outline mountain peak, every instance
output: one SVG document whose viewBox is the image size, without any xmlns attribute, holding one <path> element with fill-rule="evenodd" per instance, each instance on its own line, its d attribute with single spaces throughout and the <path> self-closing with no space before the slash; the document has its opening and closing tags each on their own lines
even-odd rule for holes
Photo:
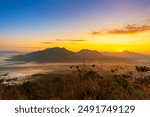
<svg viewBox="0 0 150 117">
<path fill-rule="evenodd" d="M 43 52 L 43 51 L 46 52 L 53 52 L 51 51 L 56 52 L 73 52 L 69 50 L 67 50 L 67 49 L 63 47 L 64 48 L 57 47 L 53 47 L 55 48 L 48 48 L 44 50 L 40 51 Z"/>
<path fill-rule="evenodd" d="M 98 53 L 99 52 L 95 50 L 83 49 L 79 51 L 79 53 L 86 52 L 94 52 Z"/>
<path fill-rule="evenodd" d="M 132 53 L 130 51 L 126 50 L 125 50 L 121 53 Z"/>
<path fill-rule="evenodd" d="M 128 50 L 124 50 L 123 52 L 130 52 Z"/>
<path fill-rule="evenodd" d="M 58 50 L 62 49 L 63 50 L 67 50 L 67 49 L 63 47 L 63 48 L 58 47 L 54 47 L 52 48 L 48 48 L 44 50 L 54 50 L 58 49 Z"/>
<path fill-rule="evenodd" d="M 141 55 L 141 54 L 133 52 L 126 50 L 125 50 L 121 53 L 126 54 L 132 54 L 137 55 Z"/>
</svg>

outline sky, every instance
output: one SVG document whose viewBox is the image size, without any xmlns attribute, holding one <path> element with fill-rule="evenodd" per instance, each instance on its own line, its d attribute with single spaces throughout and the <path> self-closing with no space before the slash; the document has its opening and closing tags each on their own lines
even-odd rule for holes
<svg viewBox="0 0 150 117">
<path fill-rule="evenodd" d="M 27 51 L 34 51 L 54 47 L 64 47 L 70 50 L 74 51 L 78 51 L 82 49 L 90 49 L 99 51 L 112 52 L 117 52 L 127 50 L 135 52 L 150 54 L 150 0 L 0 0 L 0 50 Z"/>
</svg>

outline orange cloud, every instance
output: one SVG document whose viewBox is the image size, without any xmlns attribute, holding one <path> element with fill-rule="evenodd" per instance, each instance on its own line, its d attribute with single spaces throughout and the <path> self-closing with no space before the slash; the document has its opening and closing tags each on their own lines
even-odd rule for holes
<svg viewBox="0 0 150 117">
<path fill-rule="evenodd" d="M 49 41 L 47 42 L 40 42 L 43 44 L 51 44 L 56 42 Z"/>
<path fill-rule="evenodd" d="M 142 33 L 148 31 L 150 31 L 150 26 L 148 25 L 139 26 L 135 24 L 130 25 L 129 23 L 127 26 L 126 24 L 126 26 L 119 29 L 112 29 L 104 30 L 104 29 L 100 31 L 94 31 L 90 34 L 95 35 L 101 35 L 114 34 L 119 35 L 119 34 L 123 35 L 128 34 L 133 34 Z"/>
<path fill-rule="evenodd" d="M 70 43 L 70 41 L 74 42 L 85 41 L 87 40 L 79 39 L 56 39 L 56 41 L 69 41 Z"/>
<path fill-rule="evenodd" d="M 46 44 L 50 44 L 60 42 L 80 42 L 87 41 L 85 40 L 79 39 L 81 40 L 77 39 L 76 40 L 70 39 L 57 39 L 53 41 L 42 42 L 40 43 Z"/>
</svg>

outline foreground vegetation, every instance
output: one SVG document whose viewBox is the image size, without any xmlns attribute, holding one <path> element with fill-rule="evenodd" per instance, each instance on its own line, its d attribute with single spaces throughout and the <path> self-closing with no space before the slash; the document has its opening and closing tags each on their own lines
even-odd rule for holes
<svg viewBox="0 0 150 117">
<path fill-rule="evenodd" d="M 148 72 L 150 71 L 149 67 L 143 66 L 135 66 L 136 73 L 140 75 L 136 76 L 136 78 L 133 72 L 120 73 L 119 71 L 124 69 L 121 67 L 117 67 L 111 70 L 112 74 L 113 74 L 112 78 L 106 78 L 97 73 L 95 69 L 95 65 L 87 65 L 84 63 L 79 65 L 73 66 L 69 66 L 72 71 L 71 73 L 63 74 L 41 74 L 33 75 L 32 78 L 37 79 L 31 81 L 25 82 L 21 84 L 11 85 L 4 83 L 5 82 L 10 82 L 18 80 L 16 79 L 6 80 L 6 78 L 8 74 L 1 74 L 0 77 L 1 78 L 0 83 L 0 99 L 22 99 L 26 100 L 47 99 L 45 100 L 54 99 L 81 99 L 85 100 L 86 99 L 107 100 L 114 99 L 112 100 L 125 99 L 125 100 L 132 99 L 150 99 L 150 87 L 149 89 L 150 81 L 150 76 Z"/>
</svg>

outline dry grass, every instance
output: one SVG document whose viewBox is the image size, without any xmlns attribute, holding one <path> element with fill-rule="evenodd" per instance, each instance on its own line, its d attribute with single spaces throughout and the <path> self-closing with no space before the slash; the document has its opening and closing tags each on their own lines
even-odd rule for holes
<svg viewBox="0 0 150 117">
<path fill-rule="evenodd" d="M 43 75 L 41 74 L 33 75 L 33 77 L 37 76 L 41 77 L 39 79 L 23 83 L 24 84 L 13 85 L 9 85 L 3 84 L 3 83 L 5 79 L 1 79 L 0 82 L 0 99 L 22 99 L 26 100 L 30 99 L 31 100 L 42 99 L 46 100 L 53 99 L 64 99 L 62 100 L 70 99 L 74 100 L 74 99 L 78 100 L 82 99 L 83 100 L 87 99 L 102 100 L 109 100 L 111 99 L 116 100 L 121 99 L 125 100 L 132 99 L 150 99 L 149 87 L 150 83 L 150 76 L 145 75 L 138 77 L 138 78 L 133 75 L 135 74 L 131 72 L 127 72 L 123 74 L 119 74 L 119 70 L 123 68 L 116 67 L 116 68 L 111 70 L 111 71 L 113 75 L 111 79 L 108 79 L 102 76 L 93 69 L 95 69 L 95 65 L 87 65 L 84 63 L 79 65 L 69 67 L 72 69 L 72 73 L 62 74 L 49 74 Z M 136 66 L 137 73 L 141 74 L 141 72 L 138 68 L 142 68 L 142 72 L 143 72 L 143 68 L 148 69 L 148 67 L 144 67 Z M 0 76 L 1 78 L 7 76 L 7 74 L 4 74 Z M 149 69 L 144 71 L 149 72 Z"/>
</svg>

